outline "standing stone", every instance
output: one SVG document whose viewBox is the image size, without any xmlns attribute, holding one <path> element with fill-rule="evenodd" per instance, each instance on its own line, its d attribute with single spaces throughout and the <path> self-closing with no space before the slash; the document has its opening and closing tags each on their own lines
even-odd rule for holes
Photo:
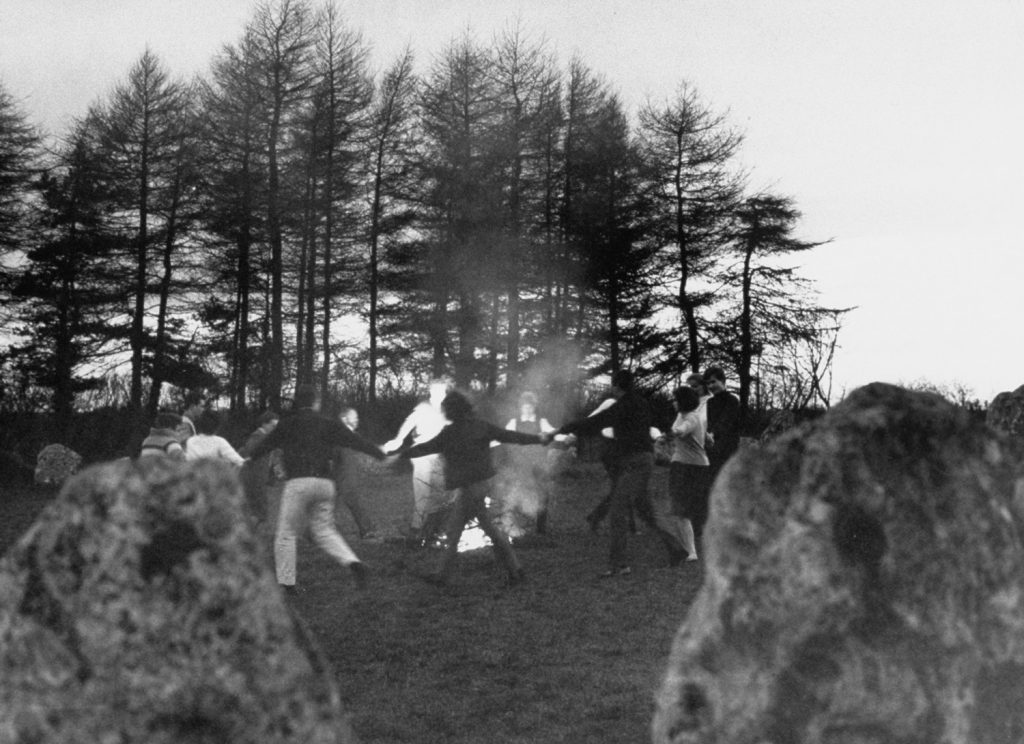
<svg viewBox="0 0 1024 744">
<path fill-rule="evenodd" d="M 61 444 L 49 444 L 38 453 L 34 476 L 36 484 L 59 486 L 78 471 L 83 458 L 75 451 Z"/>
<path fill-rule="evenodd" d="M 1011 392 L 1000 392 L 989 405 L 986 415 L 987 423 L 997 429 L 1005 432 L 1019 439 L 1024 441 L 1024 385 Z"/>
<path fill-rule="evenodd" d="M 824 417 L 736 457 L 722 472 L 712 495 L 711 516 L 705 532 L 705 582 L 675 640 L 651 731 L 657 744 L 1014 744 L 1024 740 L 1024 486 L 1007 439 L 938 396 L 874 383 L 856 391 Z"/>
<path fill-rule="evenodd" d="M 341 744 L 354 741 L 334 681 L 308 635 L 285 604 L 272 573 L 242 511 L 242 493 L 232 470 L 215 462 L 175 463 L 163 457 L 134 463 L 125 461 L 90 468 L 75 476 L 0 563 L 0 741 L 77 743 L 278 742 Z"/>
</svg>

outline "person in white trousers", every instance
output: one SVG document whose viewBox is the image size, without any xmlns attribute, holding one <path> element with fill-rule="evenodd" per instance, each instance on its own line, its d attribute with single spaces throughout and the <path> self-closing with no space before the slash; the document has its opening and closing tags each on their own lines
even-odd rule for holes
<svg viewBox="0 0 1024 744">
<path fill-rule="evenodd" d="M 281 450 L 287 479 L 282 494 L 274 545 L 275 566 L 278 583 L 287 590 L 293 591 L 296 584 L 296 536 L 308 521 L 313 539 L 322 550 L 351 571 L 358 586 L 365 586 L 366 568 L 338 531 L 334 521 L 336 494 L 332 456 L 335 447 L 344 447 L 360 451 L 380 460 L 385 459 L 384 451 L 336 420 L 319 415 L 320 398 L 312 386 L 302 385 L 296 389 L 292 414 L 282 418 L 279 423 L 253 450 L 252 458 L 277 449 Z"/>
</svg>

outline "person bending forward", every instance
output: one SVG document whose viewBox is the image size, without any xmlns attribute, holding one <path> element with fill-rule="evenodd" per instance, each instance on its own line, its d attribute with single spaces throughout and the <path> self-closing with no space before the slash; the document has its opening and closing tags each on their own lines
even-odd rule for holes
<svg viewBox="0 0 1024 744">
<path fill-rule="evenodd" d="M 302 385 L 296 389 L 293 414 L 280 419 L 279 423 L 252 451 L 253 458 L 277 449 L 281 449 L 287 477 L 281 499 L 274 546 L 275 565 L 278 583 L 287 588 L 294 587 L 296 580 L 296 535 L 307 520 L 316 544 L 342 565 L 350 568 L 359 586 L 365 582 L 365 567 L 338 531 L 334 523 L 336 494 L 331 457 L 333 447 L 346 447 L 360 451 L 382 461 L 384 454 L 380 448 L 349 429 L 339 421 L 326 418 L 318 413 L 319 399 L 313 387 Z"/>
</svg>

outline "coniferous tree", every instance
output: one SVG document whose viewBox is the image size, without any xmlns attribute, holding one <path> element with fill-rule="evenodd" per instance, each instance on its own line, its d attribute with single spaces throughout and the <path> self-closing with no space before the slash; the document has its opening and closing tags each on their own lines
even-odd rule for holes
<svg viewBox="0 0 1024 744">
<path fill-rule="evenodd" d="M 131 358 L 129 403 L 133 410 L 140 411 L 147 350 L 152 347 L 152 335 L 148 325 L 150 293 L 153 277 L 152 254 L 159 249 L 160 231 L 153 228 L 166 229 L 166 206 L 175 199 L 175 189 L 183 187 L 179 180 L 182 130 L 190 125 L 190 100 L 187 86 L 173 80 L 158 58 L 147 50 L 132 68 L 125 83 L 119 85 L 107 99 L 90 109 L 85 125 L 92 130 L 106 168 L 105 178 L 117 209 L 108 215 L 123 233 L 131 238 L 128 259 L 132 272 L 130 321 L 126 333 Z"/>
<path fill-rule="evenodd" d="M 717 251 L 725 241 L 722 231 L 725 220 L 739 196 L 740 179 L 729 170 L 743 138 L 728 126 L 724 116 L 711 111 L 692 86 L 683 83 L 672 100 L 659 107 L 650 102 L 641 107 L 638 118 L 638 137 L 644 161 L 647 193 L 657 211 L 657 219 L 652 225 L 652 237 L 663 246 L 660 271 L 665 280 L 674 279 L 675 289 L 667 303 L 679 313 L 683 333 L 681 338 L 666 337 L 665 352 L 659 368 L 669 374 L 680 374 L 679 360 L 692 372 L 702 367 L 701 312 L 712 300 L 708 287 L 699 283 L 713 265 Z"/>
<path fill-rule="evenodd" d="M 85 127 L 79 126 L 66 144 L 57 152 L 49 170 L 39 183 L 40 203 L 33 232 L 36 238 L 7 278 L 19 324 L 13 328 L 20 339 L 9 351 L 18 372 L 49 392 L 49 406 L 61 432 L 70 422 L 77 394 L 100 385 L 98 374 L 104 369 L 107 355 L 120 351 L 110 332 L 110 322 L 122 304 L 123 292 L 113 256 L 120 255 L 128 238 L 119 232 L 110 230 L 108 215 L 110 195 L 96 147 Z"/>
<path fill-rule="evenodd" d="M 722 311 L 719 345 L 736 368 L 741 408 L 741 423 L 749 411 L 754 375 L 755 360 L 769 348 L 779 348 L 796 339 L 812 339 L 825 328 L 821 320 L 828 318 L 836 319 L 840 311 L 815 304 L 812 283 L 799 275 L 797 268 L 779 260 L 814 248 L 823 244 L 801 240 L 794 235 L 800 215 L 791 198 L 768 193 L 760 193 L 743 198 L 733 214 L 729 248 L 730 260 L 721 267 L 718 274 L 723 286 L 731 290 L 729 303 Z"/>
<path fill-rule="evenodd" d="M 315 78 L 312 62 L 315 26 L 313 12 L 305 0 L 279 0 L 276 6 L 261 4 L 257 8 L 255 17 L 247 27 L 244 49 L 248 56 L 247 71 L 252 75 L 256 93 L 262 105 L 257 111 L 263 116 L 264 154 L 266 161 L 266 235 L 269 242 L 269 341 L 266 350 L 269 365 L 266 387 L 270 405 L 279 409 L 285 368 L 284 315 L 285 220 L 295 215 L 290 212 L 285 171 L 297 154 L 289 149 L 294 143 L 292 128 L 308 101 Z"/>
<path fill-rule="evenodd" d="M 613 372 L 627 366 L 627 360 L 642 360 L 648 353 L 653 340 L 650 265 L 653 249 L 645 237 L 649 207 L 638 190 L 640 161 L 630 135 L 627 119 L 616 96 L 610 95 L 598 110 L 587 140 L 579 144 L 576 184 L 581 190 L 575 199 L 575 213 L 579 219 L 575 233 L 583 275 L 584 333 L 602 359 L 598 367 L 602 371 Z"/>
<path fill-rule="evenodd" d="M 318 26 L 315 67 L 319 80 L 314 92 L 314 118 L 319 121 L 321 147 L 315 149 L 320 166 L 313 171 L 321 174 L 320 191 L 322 208 L 322 258 L 321 338 L 322 360 L 320 375 L 321 390 L 328 390 L 332 355 L 331 328 L 334 315 L 332 305 L 337 295 L 344 292 L 362 301 L 366 278 L 361 248 L 365 232 L 365 213 L 357 197 L 362 176 L 362 156 L 367 135 L 367 111 L 372 99 L 372 84 L 367 71 L 367 49 L 360 35 L 345 26 L 333 6 L 328 6 Z M 347 276 L 348 281 L 339 282 L 339 278 Z"/>
<path fill-rule="evenodd" d="M 546 200 L 546 138 L 552 118 L 552 92 L 557 90 L 557 75 L 553 60 L 543 44 L 528 40 L 517 25 L 507 29 L 497 40 L 492 75 L 495 83 L 498 114 L 494 136 L 499 177 L 503 196 L 501 233 L 496 237 L 500 246 L 498 268 L 505 281 L 505 318 L 492 318 L 491 350 L 499 348 L 499 328 L 505 328 L 505 363 L 510 385 L 519 375 L 524 340 L 533 335 L 533 345 L 542 333 L 531 320 L 529 298 L 535 294 L 542 281 L 539 266 L 547 257 L 545 251 Z M 491 383 L 497 378 L 496 358 L 492 357 Z"/>
<path fill-rule="evenodd" d="M 500 199 L 492 137 L 497 113 L 493 83 L 487 71 L 491 61 L 485 51 L 467 36 L 452 44 L 438 59 L 425 83 L 421 102 L 424 145 L 420 170 L 423 187 L 423 228 L 425 235 L 425 283 L 432 307 L 428 336 L 432 351 L 433 373 L 444 372 L 450 355 L 456 383 L 464 386 L 483 376 L 477 364 L 477 352 L 486 346 L 485 300 L 501 281 L 493 269 L 499 249 Z"/>
<path fill-rule="evenodd" d="M 267 121 L 263 113 L 263 100 L 255 69 L 255 54 L 248 51 L 249 41 L 245 36 L 237 45 L 226 45 L 212 63 L 210 79 L 203 86 L 204 150 L 206 250 L 210 292 L 203 317 L 221 339 L 213 348 L 227 355 L 231 409 L 245 407 L 252 386 L 256 391 L 256 404 L 263 409 L 269 400 L 269 370 L 262 368 L 260 348 L 268 340 L 260 335 L 260 316 L 266 317 L 270 308 L 260 306 L 265 275 L 267 239 L 266 224 L 267 159 L 264 144 L 267 140 Z"/>
<path fill-rule="evenodd" d="M 413 193 L 412 158 L 418 147 L 414 110 L 417 82 L 413 69 L 413 56 L 408 47 L 384 74 L 375 94 L 370 114 L 368 146 L 369 227 L 368 296 L 367 319 L 369 334 L 368 362 L 369 372 L 368 390 L 371 402 L 377 396 L 380 357 L 381 321 L 381 289 L 386 283 L 387 272 L 382 266 L 386 245 L 400 238 L 402 231 L 415 219 L 415 210 L 410 197 Z"/>
<path fill-rule="evenodd" d="M 39 171 L 42 141 L 39 131 L 32 126 L 12 95 L 0 81 L 0 260 L 22 243 L 29 224 L 28 217 L 31 204 L 31 186 Z"/>
</svg>

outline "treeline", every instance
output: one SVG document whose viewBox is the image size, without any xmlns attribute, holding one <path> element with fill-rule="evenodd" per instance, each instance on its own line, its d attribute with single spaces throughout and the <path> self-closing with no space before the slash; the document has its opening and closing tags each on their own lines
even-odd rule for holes
<svg viewBox="0 0 1024 744">
<path fill-rule="evenodd" d="M 374 75 L 368 45 L 332 5 L 317 8 L 305 0 L 258 4 L 239 39 L 224 46 L 199 80 L 176 79 L 153 52 L 145 50 L 120 84 L 95 102 L 49 149 L 10 91 L 0 86 L 0 241 L 5 329 L 0 407 L 46 407 L 63 420 L 123 368 L 126 405 L 139 413 L 155 413 L 168 386 L 216 390 L 234 409 L 278 407 L 294 381 L 357 386 L 370 401 L 430 374 L 449 372 L 462 387 L 490 390 L 526 384 L 545 391 L 577 371 L 590 376 L 628 366 L 657 386 L 714 362 L 733 370 L 744 407 L 828 405 L 831 358 L 843 311 L 820 306 L 812 287 L 784 259 L 820 244 L 796 238 L 800 213 L 788 195 L 750 190 L 736 163 L 743 136 L 683 81 L 672 99 L 626 112 L 617 92 L 579 57 L 564 64 L 515 26 L 482 43 L 468 34 L 455 39 L 420 71 L 408 49 Z"/>
</svg>

